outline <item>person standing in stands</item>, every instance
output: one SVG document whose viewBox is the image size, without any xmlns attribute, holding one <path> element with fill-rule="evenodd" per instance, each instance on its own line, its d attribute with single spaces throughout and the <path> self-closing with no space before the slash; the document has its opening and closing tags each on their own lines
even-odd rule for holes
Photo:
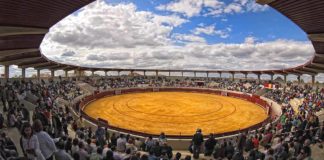
<svg viewBox="0 0 324 160">
<path fill-rule="evenodd" d="M 0 114 L 0 128 L 1 130 L 4 126 L 4 120 L 5 120 L 1 112 Z"/>
<path fill-rule="evenodd" d="M 7 91 L 6 87 L 2 86 L 0 86 L 0 96 L 3 106 L 3 112 L 7 112 L 6 103 L 6 98 L 7 100 L 6 96 L 7 98 L 6 93 L 6 89 Z"/>
<path fill-rule="evenodd" d="M 212 153 L 217 142 L 212 133 L 210 133 L 210 135 L 206 142 L 205 143 L 205 156 L 210 156 Z"/>
<path fill-rule="evenodd" d="M 126 139 L 124 135 L 125 134 L 120 134 L 119 138 L 117 140 L 116 150 L 123 153 L 124 151 L 125 153 L 126 147 Z"/>
<path fill-rule="evenodd" d="M 52 138 L 50 137 L 48 133 L 43 131 L 43 127 L 42 122 L 38 119 L 36 119 L 33 124 L 34 131 L 36 132 L 35 135 L 37 136 L 39 143 L 41 147 L 42 148 L 40 148 L 43 155 L 46 159 L 47 160 L 53 160 L 53 156 L 56 151 L 56 147 L 54 142 Z"/>
<path fill-rule="evenodd" d="M 102 148 L 105 144 L 105 133 L 106 135 L 105 130 L 102 126 L 101 128 L 99 121 L 97 124 L 97 130 L 95 132 L 95 136 L 96 140 L 99 144 Z"/>
<path fill-rule="evenodd" d="M 203 137 L 201 129 L 197 129 L 197 130 L 192 139 L 193 149 L 193 157 L 196 159 L 200 158 L 199 157 L 201 146 L 204 140 L 203 141 Z"/>
</svg>

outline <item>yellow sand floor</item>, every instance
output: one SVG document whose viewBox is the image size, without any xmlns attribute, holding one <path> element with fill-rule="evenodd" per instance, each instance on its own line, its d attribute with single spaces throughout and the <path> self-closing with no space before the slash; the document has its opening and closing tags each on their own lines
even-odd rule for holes
<svg viewBox="0 0 324 160">
<path fill-rule="evenodd" d="M 201 128 L 204 134 L 213 133 L 222 133 L 237 130 L 251 126 L 260 122 L 267 118 L 266 112 L 259 106 L 250 102 L 244 100 L 228 97 L 209 94 L 181 92 L 152 92 L 148 93 L 141 93 L 127 94 L 103 98 L 95 101 L 86 106 L 84 110 L 88 115 L 94 118 L 101 118 L 107 120 L 111 125 L 130 130 L 153 134 L 158 134 L 163 131 L 168 135 L 192 135 L 197 128 Z"/>
</svg>

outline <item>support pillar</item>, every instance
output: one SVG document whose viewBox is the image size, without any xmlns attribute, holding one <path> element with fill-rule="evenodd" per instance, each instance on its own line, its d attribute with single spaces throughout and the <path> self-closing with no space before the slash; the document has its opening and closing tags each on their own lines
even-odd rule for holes
<svg viewBox="0 0 324 160">
<path fill-rule="evenodd" d="M 260 84 L 261 80 L 261 74 L 256 75 L 258 76 L 258 81 Z"/>
<path fill-rule="evenodd" d="M 118 76 L 120 76 L 120 72 L 122 71 L 118 71 Z"/>
<path fill-rule="evenodd" d="M 312 75 L 312 86 L 316 85 L 315 84 L 315 75 Z"/>
<path fill-rule="evenodd" d="M 269 75 L 271 76 L 271 81 L 275 80 L 274 79 L 274 74 Z"/>
<path fill-rule="evenodd" d="M 146 75 L 146 71 L 144 69 L 143 73 L 145 77 Z"/>
<path fill-rule="evenodd" d="M 284 75 L 284 81 L 286 85 L 287 82 L 287 75 Z"/>
<path fill-rule="evenodd" d="M 37 72 L 37 78 L 39 81 L 40 77 L 40 69 L 38 69 Z"/>
<path fill-rule="evenodd" d="M 171 76 L 171 72 L 169 70 L 169 78 Z"/>
<path fill-rule="evenodd" d="M 209 72 L 206 72 L 207 78 L 209 78 Z"/>
<path fill-rule="evenodd" d="M 77 76 L 79 80 L 81 77 L 81 70 L 77 70 Z M 84 76 L 84 75 L 83 74 L 83 76 Z"/>
<path fill-rule="evenodd" d="M 183 74 L 185 73 L 181 72 L 182 77 L 185 75 Z"/>
<path fill-rule="evenodd" d="M 68 75 L 68 70 L 65 70 L 65 76 L 67 79 Z"/>
<path fill-rule="evenodd" d="M 158 77 L 158 73 L 159 73 L 156 69 L 156 77 Z"/>
<path fill-rule="evenodd" d="M 247 75 L 249 74 L 244 74 L 245 80 L 247 80 Z"/>
<path fill-rule="evenodd" d="M 234 81 L 235 73 L 232 73 L 232 81 Z"/>
<path fill-rule="evenodd" d="M 4 68 L 4 78 L 7 80 L 9 77 L 9 65 L 5 65 Z"/>
<path fill-rule="evenodd" d="M 220 78 L 222 78 L 222 72 L 218 73 L 220 74 Z"/>
<path fill-rule="evenodd" d="M 108 73 L 107 75 L 108 71 L 105 71 L 105 77 L 109 76 L 108 75 Z"/>
<path fill-rule="evenodd" d="M 300 75 L 297 76 L 298 84 L 300 84 L 301 80 L 301 79 Z"/>
<path fill-rule="evenodd" d="M 93 78 L 94 76 L 94 71 L 90 71 L 92 72 L 91 75 Z"/>
<path fill-rule="evenodd" d="M 55 76 L 55 70 L 51 70 L 51 78 L 54 78 Z"/>
<path fill-rule="evenodd" d="M 196 72 L 194 72 L 194 77 L 196 77 Z"/>
<path fill-rule="evenodd" d="M 26 68 L 22 68 L 22 79 L 24 80 L 26 77 Z"/>
</svg>

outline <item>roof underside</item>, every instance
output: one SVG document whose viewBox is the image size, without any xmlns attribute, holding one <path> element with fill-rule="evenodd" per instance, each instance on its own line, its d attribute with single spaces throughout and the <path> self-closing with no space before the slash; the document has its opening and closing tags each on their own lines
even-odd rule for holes
<svg viewBox="0 0 324 160">
<path fill-rule="evenodd" d="M 318 73 L 324 73 L 324 0 L 256 0 L 260 3 L 266 3 L 287 17 L 307 33 L 314 47 L 315 51 L 313 58 L 304 64 L 297 67 L 280 70 L 266 70 L 244 71 L 212 70 L 169 70 L 147 69 L 128 69 L 106 68 L 96 68 L 82 67 L 73 65 L 63 64 L 49 60 L 40 52 L 39 48 L 42 41 L 49 28 L 65 17 L 76 11 L 95 0 L 72 0 L 74 1 L 50 0 L 0 0 L 0 64 L 5 65 L 17 65 L 22 68 L 32 67 L 38 69 L 57 69 L 69 70 L 78 69 L 82 70 L 123 71 L 144 71 L 189 72 L 201 72 L 218 73 L 222 72 L 233 73 L 241 73 L 245 74 L 249 73 L 260 74 L 293 74 L 297 75 L 306 74 L 314 75 Z"/>
</svg>

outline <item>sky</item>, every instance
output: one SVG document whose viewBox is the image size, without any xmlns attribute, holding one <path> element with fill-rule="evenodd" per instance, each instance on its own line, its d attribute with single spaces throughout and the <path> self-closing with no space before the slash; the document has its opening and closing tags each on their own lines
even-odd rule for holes
<svg viewBox="0 0 324 160">
<path fill-rule="evenodd" d="M 314 50 L 305 33 L 287 18 L 269 6 L 256 4 L 254 0 L 130 0 L 97 0 L 70 15 L 54 25 L 46 35 L 41 45 L 41 52 L 49 58 L 62 63 L 93 67 L 122 68 L 178 69 L 239 70 L 272 69 L 280 69 L 297 66 L 304 63 L 312 57 Z"/>
</svg>

